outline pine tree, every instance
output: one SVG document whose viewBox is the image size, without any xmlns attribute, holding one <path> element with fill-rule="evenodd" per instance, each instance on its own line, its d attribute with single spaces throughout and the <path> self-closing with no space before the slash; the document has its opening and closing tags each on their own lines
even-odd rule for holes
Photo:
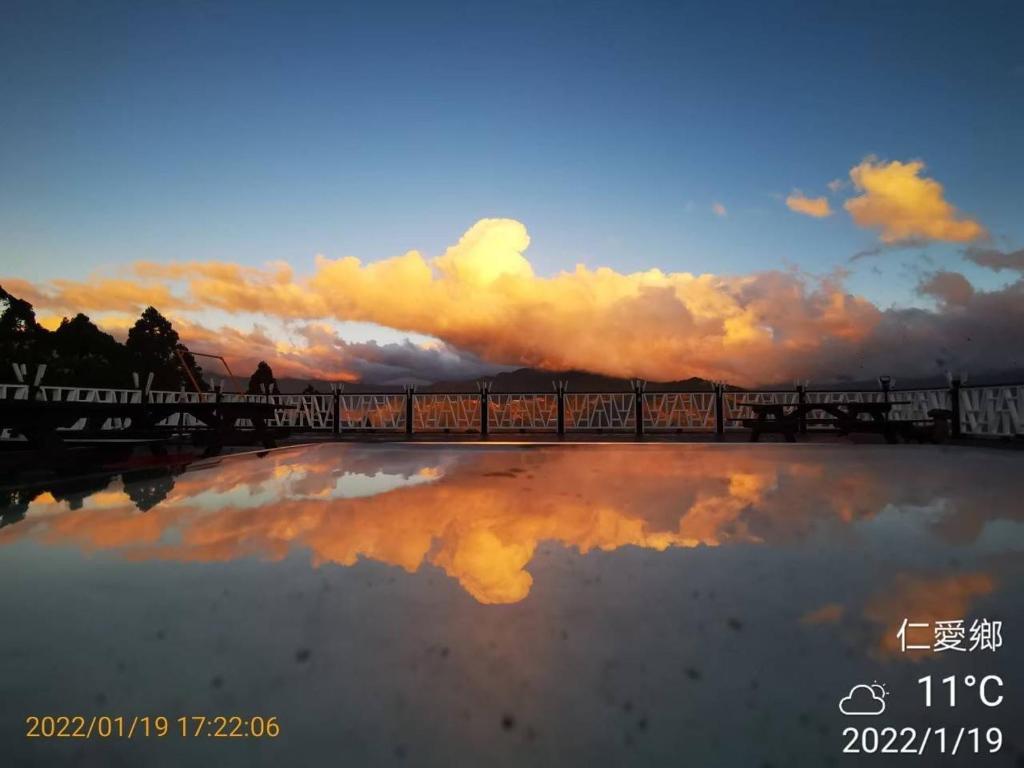
<svg viewBox="0 0 1024 768">
<path fill-rule="evenodd" d="M 173 328 L 172 324 L 153 307 L 148 307 L 129 331 L 126 346 L 135 370 L 143 376 L 154 373 L 153 389 L 177 389 L 182 386 L 192 390 L 195 386 L 206 391 L 208 387 L 202 376 L 202 370 L 186 347 L 180 341 L 179 335 Z M 181 365 L 184 358 L 185 370 Z"/>
<path fill-rule="evenodd" d="M 49 354 L 46 343 L 49 332 L 38 324 L 31 304 L 10 294 L 0 286 L 0 360 L 7 368 L 5 376 L 10 376 L 10 363 L 33 363 L 48 362 Z"/>
<path fill-rule="evenodd" d="M 279 392 L 278 386 L 271 367 L 264 361 L 260 361 L 255 371 L 250 378 L 247 390 L 248 394 L 254 394 L 275 393 Z"/>
<path fill-rule="evenodd" d="M 73 319 L 64 318 L 58 328 L 49 336 L 53 357 L 46 379 L 52 384 L 124 387 L 131 381 L 132 366 L 126 349 L 111 336 L 98 328 L 86 315 L 79 313 Z"/>
</svg>

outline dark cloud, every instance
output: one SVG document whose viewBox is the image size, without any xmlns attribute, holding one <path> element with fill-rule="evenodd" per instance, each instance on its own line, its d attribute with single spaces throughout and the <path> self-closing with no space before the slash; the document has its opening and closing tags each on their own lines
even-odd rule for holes
<svg viewBox="0 0 1024 768">
<path fill-rule="evenodd" d="M 889 243 L 881 243 L 862 250 L 855 253 L 849 258 L 849 262 L 855 262 L 863 259 L 881 255 L 890 252 L 928 246 L 928 241 L 920 239 L 907 239 Z"/>
<path fill-rule="evenodd" d="M 883 373 L 904 377 L 922 377 L 942 375 L 948 370 L 964 370 L 975 374 L 1024 368 L 1024 278 L 998 290 L 990 291 L 973 290 L 960 304 L 943 303 L 935 310 L 916 308 L 886 309 L 869 335 L 854 345 L 831 342 L 807 356 L 803 376 L 819 382 L 865 379 Z M 951 278 L 943 278 L 940 282 L 952 282 Z"/>
<path fill-rule="evenodd" d="M 931 296 L 948 306 L 965 306 L 969 303 L 975 292 L 971 283 L 961 273 L 946 271 L 936 271 L 924 277 L 917 287 L 917 292 L 921 295 Z"/>
<path fill-rule="evenodd" d="M 965 258 L 978 265 L 998 272 L 1005 269 L 1024 273 L 1024 248 L 1013 251 L 1001 251 L 997 249 L 972 247 L 964 251 Z"/>
<path fill-rule="evenodd" d="M 362 381 L 383 384 L 423 383 L 472 379 L 511 368 L 486 362 L 473 353 L 444 344 L 425 347 L 406 341 L 401 343 L 380 344 L 376 342 L 356 343 L 341 343 L 340 348 L 345 354 L 348 367 L 357 373 Z"/>
</svg>

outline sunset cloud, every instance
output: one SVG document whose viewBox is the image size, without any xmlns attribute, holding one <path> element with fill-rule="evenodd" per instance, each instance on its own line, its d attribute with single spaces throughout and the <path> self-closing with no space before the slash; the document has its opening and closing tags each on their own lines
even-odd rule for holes
<svg viewBox="0 0 1024 768">
<path fill-rule="evenodd" d="M 806 197 L 797 189 L 786 198 L 786 204 L 789 209 L 795 212 L 818 218 L 829 217 L 832 213 L 828 200 L 825 196 L 814 198 Z"/>
<path fill-rule="evenodd" d="M 179 333 L 195 351 L 225 353 L 235 375 L 248 375 L 260 361 L 268 361 L 278 378 L 319 379 L 344 382 L 367 381 L 382 385 L 466 380 L 493 374 L 506 367 L 483 361 L 471 353 L 441 342 L 418 344 L 411 341 L 389 343 L 345 341 L 330 322 L 313 322 L 289 325 L 282 338 L 261 324 L 245 330 L 227 326 L 210 328 L 186 318 L 172 315 L 172 320 Z M 97 325 L 122 340 L 136 318 L 128 316 L 104 316 L 97 318 Z M 200 361 L 215 380 L 227 373 L 219 363 Z"/>
<path fill-rule="evenodd" d="M 922 175 L 926 165 L 921 161 L 912 161 L 905 163 L 899 161 L 885 162 L 869 156 L 850 171 L 850 178 L 860 195 L 846 201 L 844 205 L 857 225 L 864 228 L 879 229 L 882 242 L 890 243 L 913 239 L 953 242 L 968 242 L 987 238 L 986 229 L 976 220 L 962 215 L 944 197 L 943 184 Z"/>
<path fill-rule="evenodd" d="M 628 273 L 582 265 L 550 276 L 537 275 L 525 253 L 531 239 L 520 221 L 484 218 L 435 259 L 416 251 L 366 264 L 355 257 L 316 257 L 310 276 L 297 277 L 289 266 L 277 263 L 261 268 L 218 262 L 163 264 L 139 262 L 131 269 L 134 279 L 70 281 L 30 286 L 41 310 L 60 311 L 73 296 L 78 303 L 67 310 L 136 312 L 140 297 L 164 298 L 187 343 L 202 343 L 204 350 L 238 356 L 273 356 L 298 376 L 333 370 L 342 378 L 361 377 L 360 371 L 383 370 L 399 357 L 410 365 L 423 365 L 426 355 L 443 368 L 443 358 L 423 348 L 351 345 L 322 331 L 334 321 L 363 321 L 440 340 L 458 370 L 482 370 L 482 366 L 530 366 L 555 370 L 580 369 L 617 376 L 665 380 L 699 376 L 743 385 L 806 378 L 823 381 L 846 377 L 872 377 L 898 359 L 903 375 L 941 373 L 953 362 L 981 371 L 1024 357 L 1024 341 L 1015 330 L 1024 320 L 1021 281 L 994 292 L 976 291 L 958 312 L 884 309 L 846 291 L 839 276 L 813 276 L 793 271 L 765 271 L 740 276 L 650 270 Z M 195 311 L 214 309 L 233 315 L 262 315 L 287 330 L 265 330 L 262 337 L 236 328 L 204 329 Z M 396 379 L 411 369 L 396 365 Z"/>
</svg>

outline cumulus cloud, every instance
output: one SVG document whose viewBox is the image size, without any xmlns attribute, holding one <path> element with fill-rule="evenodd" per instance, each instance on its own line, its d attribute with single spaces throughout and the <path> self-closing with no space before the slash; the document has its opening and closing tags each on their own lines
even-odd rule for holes
<svg viewBox="0 0 1024 768">
<path fill-rule="evenodd" d="M 994 292 L 977 291 L 956 310 L 882 309 L 844 289 L 841 275 L 815 277 L 793 271 L 767 271 L 744 275 L 667 273 L 657 269 L 628 273 L 582 265 L 550 276 L 537 276 L 525 254 L 530 239 L 523 224 L 509 219 L 483 219 L 437 258 L 414 251 L 366 264 L 353 257 L 333 259 L 318 255 L 309 277 L 298 277 L 283 263 L 257 268 L 217 262 L 165 264 L 136 263 L 132 283 L 142 295 L 156 287 L 171 292 L 171 303 L 189 308 L 174 315 L 186 322 L 195 308 L 260 314 L 291 327 L 307 344 L 248 338 L 242 331 L 183 328 L 183 339 L 208 341 L 212 351 L 234 353 L 272 350 L 297 370 L 308 361 L 334 362 L 352 377 L 400 357 L 406 365 L 427 365 L 420 352 L 406 348 L 382 350 L 323 340 L 310 324 L 333 320 L 363 321 L 439 339 L 462 366 L 482 365 L 531 366 L 555 370 L 582 369 L 609 375 L 664 380 L 700 376 L 744 385 L 807 378 L 817 381 L 872 377 L 882 370 L 909 376 L 942 373 L 952 363 L 978 372 L 1019 363 L 1024 357 L 1024 290 L 1021 281 Z M 105 294 L 105 281 L 66 282 L 32 287 L 43 308 L 72 294 L 81 301 L 73 310 L 89 311 L 135 300 L 121 285 L 115 295 Z M 444 367 L 444 356 L 437 356 L 430 365 Z"/>
<path fill-rule="evenodd" d="M 989 249 L 972 247 L 965 250 L 965 257 L 970 261 L 978 265 L 998 272 L 1005 269 L 1024 273 L 1024 248 L 1013 251 L 1003 251 L 996 249 Z"/>
<path fill-rule="evenodd" d="M 789 209 L 795 212 L 817 218 L 822 218 L 830 216 L 832 212 L 828 201 L 826 197 L 811 198 L 803 195 L 799 190 L 795 190 L 786 199 L 786 204 Z"/>
<path fill-rule="evenodd" d="M 899 161 L 885 162 L 869 156 L 850 171 L 850 178 L 860 195 L 846 201 L 844 205 L 856 224 L 861 227 L 880 230 L 881 241 L 888 243 L 917 238 L 930 241 L 969 242 L 988 237 L 985 228 L 974 219 L 962 215 L 945 198 L 942 184 L 922 175 L 926 165 L 921 161 L 912 161 L 905 163 Z"/>
</svg>

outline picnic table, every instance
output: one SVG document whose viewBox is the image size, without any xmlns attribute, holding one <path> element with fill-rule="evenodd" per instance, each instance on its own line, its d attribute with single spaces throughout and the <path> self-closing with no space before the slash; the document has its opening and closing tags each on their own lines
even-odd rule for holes
<svg viewBox="0 0 1024 768">
<path fill-rule="evenodd" d="M 45 449 L 61 447 L 66 438 L 94 437 L 98 435 L 109 438 L 132 437 L 152 440 L 159 432 L 158 423 L 177 413 L 190 415 L 205 426 L 212 443 L 221 444 L 237 432 L 237 422 L 245 418 L 252 423 L 255 436 L 267 447 L 273 447 L 274 437 L 266 422 L 277 412 L 295 407 L 262 402 L 219 402 L 133 403 L 25 400 L 0 400 L 0 428 L 8 428 L 25 436 L 31 447 Z M 118 431 L 100 431 L 103 424 L 111 418 L 127 420 L 131 426 Z M 87 422 L 83 433 L 59 431 L 71 427 L 84 418 Z"/>
<path fill-rule="evenodd" d="M 755 402 L 741 402 L 737 404 L 751 409 L 756 417 L 741 420 L 744 426 L 751 429 L 750 442 L 758 442 L 762 433 L 782 433 L 787 442 L 795 442 L 795 436 L 803 423 L 821 423 L 833 425 L 841 434 L 860 433 L 881 433 L 890 444 L 898 442 L 899 425 L 888 419 L 892 406 L 909 404 L 909 400 L 884 402 L 759 403 Z M 830 415 L 828 419 L 808 420 L 808 414 L 814 411 L 820 411 Z"/>
</svg>

